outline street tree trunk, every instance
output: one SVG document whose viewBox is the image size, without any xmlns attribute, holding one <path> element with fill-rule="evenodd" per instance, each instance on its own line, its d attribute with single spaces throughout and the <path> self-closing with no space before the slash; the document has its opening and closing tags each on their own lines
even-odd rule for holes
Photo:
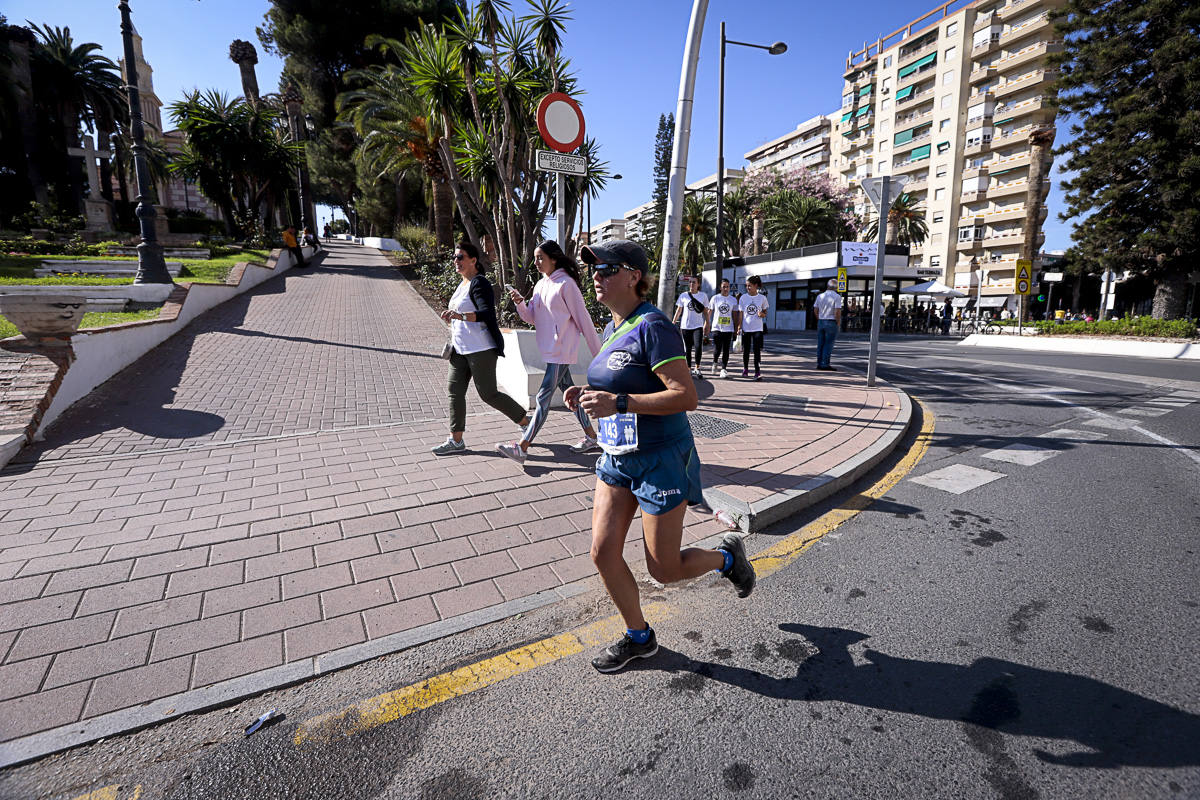
<svg viewBox="0 0 1200 800">
<path fill-rule="evenodd" d="M 1177 270 L 1160 276 L 1155 281 L 1155 292 L 1152 305 L 1152 316 L 1157 319 L 1179 319 L 1185 315 L 1188 295 L 1188 285 L 1185 273 Z M 1158 260 L 1163 261 L 1161 255 Z"/>
<path fill-rule="evenodd" d="M 1046 193 L 1043 189 L 1047 168 L 1047 150 L 1053 143 L 1055 135 L 1055 128 L 1037 128 L 1030 133 L 1031 159 L 1027 189 L 1025 214 L 1023 222 L 1023 244 L 1020 258 L 1031 261 L 1033 271 L 1037 272 L 1040 247 L 1041 214 L 1044 208 L 1044 201 Z"/>
<path fill-rule="evenodd" d="M 435 233 L 439 248 L 450 249 L 454 247 L 453 234 L 453 190 L 445 176 L 433 179 L 432 186 L 432 202 Z"/>
</svg>

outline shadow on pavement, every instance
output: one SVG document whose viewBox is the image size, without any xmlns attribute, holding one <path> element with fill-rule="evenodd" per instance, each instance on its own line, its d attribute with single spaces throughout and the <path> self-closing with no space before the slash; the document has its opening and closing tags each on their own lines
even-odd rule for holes
<svg viewBox="0 0 1200 800">
<path fill-rule="evenodd" d="M 859 657 L 869 663 L 857 665 L 848 648 L 871 637 L 866 634 L 846 629 L 784 622 L 779 630 L 803 636 L 754 646 L 756 657 L 795 662 L 796 677 L 781 678 L 724 663 L 697 661 L 663 647 L 656 658 L 636 664 L 633 669 L 682 673 L 670 682 L 674 690 L 700 691 L 707 679 L 724 683 L 771 698 L 803 702 L 837 702 L 961 723 L 968 742 L 983 753 L 1003 748 L 993 732 L 1076 742 L 1082 749 L 1061 756 L 1034 748 L 1034 754 L 1044 762 L 1065 766 L 1094 768 L 1147 767 L 1183 767 L 1200 765 L 1200 717 L 1090 677 L 1034 667 L 1000 659 L 982 657 L 967 665 L 897 657 L 865 647 Z"/>
</svg>

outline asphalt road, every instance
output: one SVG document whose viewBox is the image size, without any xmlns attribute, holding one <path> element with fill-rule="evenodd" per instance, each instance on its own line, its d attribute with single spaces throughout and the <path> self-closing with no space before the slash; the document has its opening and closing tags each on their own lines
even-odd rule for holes
<svg viewBox="0 0 1200 800">
<path fill-rule="evenodd" d="M 658 627 L 660 654 L 620 674 L 600 676 L 589 667 L 587 650 L 354 734 L 337 731 L 297 746 L 294 735 L 313 716 L 459 668 L 613 613 L 600 592 L 222 709 L 73 751 L 0 774 L 0 797 L 69 797 L 116 785 L 105 797 L 234 798 L 709 797 L 1200 798 L 1200 682 L 1196 678 L 1200 613 L 1200 364 L 955 348 L 951 341 L 894 339 L 883 343 L 879 373 L 919 398 L 935 426 L 923 459 L 880 500 L 830 533 L 741 601 L 725 581 L 710 576 L 687 586 L 645 590 L 671 611 Z M 751 540 L 754 551 L 803 528 L 849 500 L 844 494 Z M 864 367 L 865 341 L 840 341 L 833 364 Z M 286 719 L 248 738 L 240 728 L 271 706 L 286 712 Z M 784 348 L 812 354 L 812 338 L 773 336 L 765 356 Z"/>
</svg>

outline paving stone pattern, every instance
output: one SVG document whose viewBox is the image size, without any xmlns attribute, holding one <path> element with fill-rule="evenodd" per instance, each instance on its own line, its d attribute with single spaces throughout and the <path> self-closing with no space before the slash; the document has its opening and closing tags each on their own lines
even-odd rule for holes
<svg viewBox="0 0 1200 800">
<path fill-rule="evenodd" d="M 511 422 L 472 398 L 465 455 L 435 458 L 427 450 L 445 437 L 445 364 L 435 356 L 445 336 L 435 315 L 375 252 L 341 245 L 314 271 L 289 273 L 211 312 L 104 386 L 59 421 L 45 444 L 0 475 L 0 740 L 8 740 L 367 641 L 588 578 L 594 456 L 575 456 L 567 448 L 580 434 L 571 414 L 552 413 L 524 469 L 494 452 L 493 444 L 517 433 Z M 797 361 L 768 357 L 768 382 L 702 382 L 702 412 L 748 424 L 747 430 L 717 440 L 698 440 L 707 483 L 753 498 L 801 482 L 879 437 L 898 404 L 886 390 L 867 390 L 855 376 L 814 372 Z M 805 415 L 761 403 L 767 393 L 810 397 Z M 692 543 L 719 530 L 709 519 L 689 512 L 684 539 Z M 641 560 L 640 524 L 635 521 L 626 550 L 632 560 Z"/>
</svg>

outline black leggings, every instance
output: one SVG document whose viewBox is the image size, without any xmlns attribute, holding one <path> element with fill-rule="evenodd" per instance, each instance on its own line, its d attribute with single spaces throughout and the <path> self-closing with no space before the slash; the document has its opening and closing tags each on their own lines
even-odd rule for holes
<svg viewBox="0 0 1200 800">
<path fill-rule="evenodd" d="M 713 331 L 714 347 L 714 368 L 719 362 L 722 369 L 727 369 L 731 345 L 735 334 L 731 331 Z"/>
<path fill-rule="evenodd" d="M 685 346 L 687 364 L 690 369 L 693 365 L 698 369 L 701 365 L 703 338 L 703 328 L 697 328 L 688 330 L 682 330 Z M 695 360 L 693 363 L 693 347 L 695 351 Z"/>
<path fill-rule="evenodd" d="M 764 337 L 762 330 L 756 332 L 744 332 L 742 335 L 742 342 L 744 369 L 748 371 L 751 351 L 753 349 L 755 371 L 759 373 L 761 362 L 761 355 Z"/>
</svg>

